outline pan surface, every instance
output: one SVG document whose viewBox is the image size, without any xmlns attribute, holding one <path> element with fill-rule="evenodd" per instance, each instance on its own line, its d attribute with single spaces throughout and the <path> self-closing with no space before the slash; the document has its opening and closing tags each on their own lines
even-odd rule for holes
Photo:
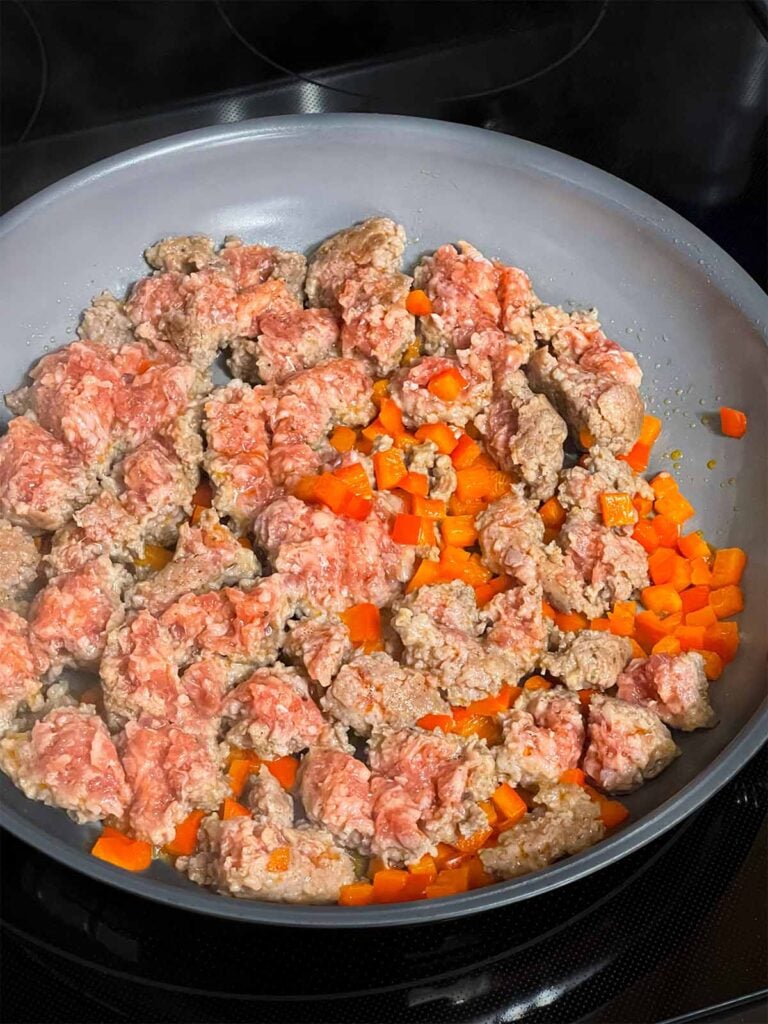
<svg viewBox="0 0 768 1024">
<path fill-rule="evenodd" d="M 463 915 L 533 896 L 567 883 L 629 853 L 679 822 L 722 786 L 756 750 L 767 734 L 766 675 L 768 585 L 766 420 L 768 416 L 768 298 L 718 246 L 663 205 L 602 171 L 531 143 L 465 126 L 395 116 L 337 115 L 275 118 L 197 131 L 140 147 L 81 171 L 31 198 L 0 220 L 0 278 L 3 296 L 0 389 L 17 387 L 32 361 L 73 339 L 80 311 L 104 288 L 119 295 L 147 269 L 140 254 L 149 243 L 170 234 L 237 234 L 246 239 L 305 251 L 339 228 L 377 213 L 403 222 L 409 236 L 408 263 L 442 243 L 467 238 L 487 255 L 525 268 L 543 301 L 597 307 L 607 334 L 635 352 L 643 368 L 645 404 L 665 422 L 650 470 L 670 468 L 669 451 L 680 450 L 678 479 L 699 512 L 693 524 L 717 545 L 739 545 L 748 551 L 741 653 L 711 690 L 721 724 L 711 731 L 675 735 L 684 753 L 667 771 L 627 799 L 632 822 L 600 845 L 535 874 L 449 899 L 368 908 L 302 907 L 236 900 L 204 891 L 157 861 L 145 875 L 130 875 L 88 856 L 95 831 L 76 826 L 65 814 L 26 799 L 4 776 L 0 777 L 0 824 L 48 854 L 98 879 L 153 899 L 200 912 L 274 924 L 335 927 L 398 924 Z M 740 442 L 718 436 L 716 409 L 723 403 L 749 412 L 749 434 Z"/>
</svg>

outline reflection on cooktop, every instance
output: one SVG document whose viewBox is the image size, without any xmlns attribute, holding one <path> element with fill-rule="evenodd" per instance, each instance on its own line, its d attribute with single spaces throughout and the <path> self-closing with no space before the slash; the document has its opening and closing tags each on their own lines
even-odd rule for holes
<svg viewBox="0 0 768 1024">
<path fill-rule="evenodd" d="M 763 982 L 766 942 L 760 907 L 750 896 L 765 870 L 766 771 L 768 760 L 765 750 L 696 816 L 639 852 L 587 879 L 528 902 L 459 921 L 396 929 L 366 929 L 364 934 L 260 927 L 199 917 L 149 903 L 92 882 L 6 836 L 2 866 L 4 945 L 18 966 L 7 982 L 6 1002 L 9 1008 L 33 977 L 66 986 L 104 1020 L 247 1020 L 264 1011 L 272 1021 L 317 1021 L 319 1006 L 327 1007 L 329 1020 L 473 1020 L 538 1021 L 588 1019 L 613 1021 L 656 1020 L 694 1009 L 681 980 L 687 978 L 691 948 L 708 972 L 697 978 L 696 996 L 703 1006 L 757 990 Z M 738 962 L 730 963 L 721 946 L 734 934 L 751 934 L 751 945 L 740 944 Z"/>
</svg>

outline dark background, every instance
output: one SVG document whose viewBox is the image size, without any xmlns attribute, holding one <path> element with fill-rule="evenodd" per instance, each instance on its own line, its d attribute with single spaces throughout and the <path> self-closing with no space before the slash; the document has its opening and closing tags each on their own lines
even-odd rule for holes
<svg viewBox="0 0 768 1024">
<path fill-rule="evenodd" d="M 519 136 L 576 156 L 636 185 L 680 212 L 721 245 L 763 285 L 766 279 L 766 107 L 768 8 L 764 2 L 396 2 L 64 2 L 7 0 L 0 4 L 2 95 L 2 207 L 4 211 L 70 172 L 137 144 L 193 128 L 273 114 L 353 111 L 403 113 L 463 122 Z M 741 1022 L 766 1020 L 766 820 L 768 763 L 763 750 L 702 812 L 631 857 L 556 893 L 464 921 L 362 934 L 304 932 L 217 922 L 137 900 L 70 871 L 4 834 L 0 848 L 0 1019 L 7 1022 L 188 1021 L 438 1021 Z"/>
</svg>

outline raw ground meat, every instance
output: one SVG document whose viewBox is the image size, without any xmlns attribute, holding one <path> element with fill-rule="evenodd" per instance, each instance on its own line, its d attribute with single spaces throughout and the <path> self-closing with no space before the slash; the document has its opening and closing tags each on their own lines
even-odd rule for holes
<svg viewBox="0 0 768 1024">
<path fill-rule="evenodd" d="M 306 813 L 310 821 L 328 831 L 341 846 L 363 853 L 369 852 L 374 829 L 371 806 L 370 771 L 364 763 L 346 752 L 330 748 L 313 747 L 302 760 L 299 775 L 299 794 Z"/>
<path fill-rule="evenodd" d="M 654 498 L 653 490 L 642 477 L 636 474 L 626 462 L 618 459 L 610 452 L 595 445 L 585 457 L 583 465 L 578 465 L 562 472 L 556 496 L 567 513 L 577 508 L 581 515 L 587 515 L 597 520 L 601 519 L 600 495 L 605 492 L 622 492 L 650 499 Z"/>
<path fill-rule="evenodd" d="M 389 535 L 390 514 L 384 500 L 375 502 L 373 510 L 366 520 L 358 521 L 337 516 L 325 509 L 308 506 L 295 497 L 285 497 L 277 500 L 264 510 L 255 526 L 257 540 L 267 552 L 275 570 L 289 576 L 308 609 L 341 610 L 359 602 L 370 602 L 384 607 L 402 592 L 402 586 L 412 575 L 415 556 L 413 547 L 396 544 Z"/>
<path fill-rule="evenodd" d="M 122 594 L 130 579 L 126 569 L 111 562 L 108 557 L 102 556 L 89 562 L 81 569 L 56 577 L 35 597 L 29 610 L 30 642 L 39 660 L 50 662 L 49 677 L 55 677 L 66 666 L 92 668 L 97 665 L 103 653 L 108 631 L 119 625 L 125 615 Z"/>
<path fill-rule="evenodd" d="M 639 787 L 644 781 L 660 774 L 680 753 L 667 728 L 651 710 L 619 699 L 601 695 L 593 697 L 590 703 L 587 732 L 588 742 L 583 763 L 584 771 L 606 792 L 629 792 Z"/>
<path fill-rule="evenodd" d="M 6 608 L 20 612 L 24 610 L 29 592 L 37 577 L 40 561 L 40 554 L 32 536 L 19 527 L 15 526 L 5 519 L 0 518 L 0 608 Z"/>
<path fill-rule="evenodd" d="M 42 706 L 42 691 L 40 675 L 47 667 L 47 663 L 36 658 L 30 645 L 28 622 L 13 610 L 0 608 L 0 735 L 10 728 L 20 709 L 25 706 L 35 711 Z"/>
<path fill-rule="evenodd" d="M 710 728 L 717 724 L 717 717 L 709 702 L 709 685 L 705 675 L 703 658 L 696 651 L 675 655 L 657 654 L 645 659 L 632 661 L 618 678 L 617 696 L 622 700 L 647 707 L 671 728 L 690 731 L 700 728 Z"/>
<path fill-rule="evenodd" d="M 369 759 L 372 772 L 371 785 L 374 833 L 370 849 L 387 863 L 413 863 L 426 853 L 434 853 L 438 842 L 454 842 L 460 837 L 468 837 L 487 825 L 487 817 L 478 802 L 490 796 L 496 786 L 493 758 L 483 741 L 463 739 L 455 735 L 412 728 L 375 734 L 369 745 Z"/>
<path fill-rule="evenodd" d="M 117 737 L 117 747 L 131 793 L 130 803 L 126 811 L 126 822 L 136 837 L 161 846 L 174 838 L 176 826 L 194 809 L 213 810 L 228 793 L 228 786 L 221 773 L 216 746 L 207 736 L 185 732 L 173 725 L 155 722 L 150 718 L 128 721 L 123 732 Z"/>
<path fill-rule="evenodd" d="M 570 325 L 556 332 L 552 340 L 552 348 L 557 355 L 568 355 L 583 370 L 598 375 L 609 377 L 618 383 L 624 383 L 638 388 L 642 381 L 642 373 L 634 355 L 606 337 L 602 331 L 598 322 L 589 316 L 577 321 L 576 314 L 571 316 Z"/>
<path fill-rule="evenodd" d="M 337 902 L 341 887 L 355 880 L 354 862 L 347 853 L 335 845 L 329 833 L 317 828 L 283 826 L 264 818 L 239 817 L 224 821 L 212 814 L 202 822 L 197 853 L 193 857 L 180 859 L 176 864 L 196 883 L 213 887 L 217 892 L 241 898 L 294 903 L 319 904 Z M 287 866 L 283 871 L 273 868 L 270 856 L 278 850 L 282 852 L 278 865 L 287 857 Z"/>
<path fill-rule="evenodd" d="M 109 291 L 104 291 L 95 297 L 88 308 L 84 312 L 77 332 L 80 340 L 93 342 L 115 349 L 134 342 L 133 325 L 126 313 L 124 303 L 118 300 Z"/>
<path fill-rule="evenodd" d="M 521 785 L 527 788 L 548 783 L 556 783 L 563 772 L 578 766 L 581 757 L 585 734 L 580 702 L 576 696 L 563 688 L 558 687 L 545 691 L 524 691 L 514 708 L 503 717 L 503 743 L 494 749 L 497 770 L 501 779 L 515 787 Z"/>
<path fill-rule="evenodd" d="M 21 415 L 10 421 L 7 431 L 0 440 L 0 515 L 16 525 L 26 526 L 33 530 L 55 530 L 64 525 L 76 509 L 85 504 L 97 490 L 96 476 L 92 468 L 85 465 L 74 450 L 54 437 L 31 419 Z"/>
<path fill-rule="evenodd" d="M 281 313 L 266 312 L 260 319 L 258 338 L 240 338 L 233 343 L 229 366 L 235 376 L 249 382 L 280 383 L 295 372 L 312 367 L 339 354 L 339 326 L 337 318 L 327 309 L 298 309 Z"/>
<path fill-rule="evenodd" d="M 153 615 L 158 615 L 186 593 L 198 593 L 240 583 L 254 578 L 259 573 L 259 564 L 253 552 L 239 543 L 238 539 L 220 522 L 215 512 L 206 510 L 196 525 L 183 524 L 180 528 L 178 544 L 172 561 L 145 581 L 137 583 L 131 594 L 131 604 L 138 608 L 145 608 Z"/>
<path fill-rule="evenodd" d="M 558 610 L 580 612 L 591 618 L 601 616 L 618 601 L 628 600 L 638 591 L 648 585 L 648 558 L 644 548 L 634 539 L 616 532 L 580 514 L 571 514 L 561 530 L 556 544 L 547 545 L 547 559 L 542 565 L 543 584 L 546 597 Z"/>
<path fill-rule="evenodd" d="M 294 823 L 295 810 L 293 797 L 280 783 L 266 766 L 262 765 L 257 772 L 250 773 L 244 803 L 252 812 L 255 819 L 262 819 L 280 827 L 291 827 Z"/>
<path fill-rule="evenodd" d="M 494 597 L 483 610 L 489 622 L 489 627 L 485 635 L 486 656 L 493 656 L 498 652 L 506 660 L 509 675 L 507 681 L 522 677 L 534 667 L 546 642 L 547 629 L 542 610 L 542 588 L 538 585 L 514 587 Z"/>
<path fill-rule="evenodd" d="M 476 524 L 483 561 L 494 572 L 508 575 L 525 585 L 537 584 L 541 575 L 541 564 L 544 559 L 544 524 L 534 505 L 525 499 L 520 488 L 513 488 L 509 493 L 491 505 L 476 517 Z"/>
<path fill-rule="evenodd" d="M 415 317 L 405 309 L 412 279 L 401 273 L 382 275 L 371 267 L 357 271 L 347 279 L 338 293 L 338 302 L 342 312 L 342 327 L 341 336 L 342 354 L 346 357 L 357 356 L 371 363 L 378 375 L 389 375 L 400 363 L 402 356 L 415 339 Z"/>
<path fill-rule="evenodd" d="M 269 760 L 299 752 L 316 743 L 326 728 L 326 722 L 310 694 L 306 679 L 295 669 L 280 665 L 259 669 L 228 694 L 223 713 L 227 720 L 226 739 L 231 745 L 253 749 L 259 757 Z"/>
<path fill-rule="evenodd" d="M 344 663 L 349 659 L 354 649 L 349 637 L 349 633 L 343 622 L 336 615 L 320 615 L 288 624 L 289 631 L 283 645 L 283 653 L 299 662 L 311 680 L 327 688 Z"/>
<path fill-rule="evenodd" d="M 592 442 L 615 453 L 627 453 L 638 439 L 643 422 L 644 406 L 636 386 L 622 382 L 618 382 L 611 376 L 589 372 L 566 356 L 554 357 L 545 347 L 533 353 L 528 365 L 528 378 L 532 390 L 545 395 L 567 423 L 576 441 L 584 431 L 591 435 Z"/>
<path fill-rule="evenodd" d="M 533 798 L 535 809 L 514 826 L 500 834 L 498 845 L 480 851 L 480 857 L 486 869 L 500 878 L 511 878 L 540 869 L 567 855 L 572 855 L 595 844 L 603 837 L 605 830 L 600 818 L 599 806 L 581 786 L 563 784 L 542 786 Z"/>
<path fill-rule="evenodd" d="M 487 407 L 491 394 L 491 380 L 466 368 L 460 369 L 467 383 L 454 401 L 447 401 L 439 398 L 428 390 L 429 381 L 439 373 L 457 368 L 457 360 L 436 356 L 428 356 L 418 360 L 410 366 L 395 373 L 391 379 L 390 390 L 392 397 L 401 408 L 405 425 L 414 430 L 425 423 L 444 422 L 461 428 L 477 416 Z"/>
<path fill-rule="evenodd" d="M 228 237 L 223 248 L 219 252 L 219 259 L 227 266 L 239 290 L 253 288 L 270 281 L 280 281 L 284 283 L 288 292 L 297 303 L 302 303 L 304 298 L 304 281 L 306 274 L 306 259 L 302 254 L 274 247 L 258 245 L 244 245 L 237 237 Z"/>
<path fill-rule="evenodd" d="M 27 797 L 67 810 L 79 824 L 111 816 L 121 817 L 131 797 L 131 792 L 112 740 L 103 721 L 90 706 L 82 704 L 76 707 L 56 707 L 34 724 L 30 732 L 6 736 L 0 743 L 0 765 Z"/>
<path fill-rule="evenodd" d="M 485 427 L 485 438 L 488 451 L 499 467 L 521 481 L 528 496 L 542 502 L 553 495 L 563 460 L 563 445 L 567 436 L 567 427 L 544 395 L 536 395 L 531 391 L 523 374 L 519 371 L 510 377 L 503 389 L 495 390 L 487 415 Z"/>
<path fill-rule="evenodd" d="M 234 382 L 213 392 L 205 405 L 205 420 L 203 426 L 207 440 L 204 466 L 214 487 L 213 506 L 222 517 L 230 516 L 240 531 L 249 529 L 260 510 L 274 498 L 275 488 L 268 466 L 270 439 L 267 428 L 267 417 L 275 399 L 271 387 L 252 387 L 239 381 Z"/>
<path fill-rule="evenodd" d="M 322 707 L 333 719 L 353 729 L 358 735 L 367 736 L 374 730 L 387 726 L 398 728 L 413 724 L 426 714 L 448 713 L 448 706 L 434 687 L 421 672 L 401 665 L 384 652 L 376 652 L 366 655 L 358 655 L 342 667 L 320 701 Z"/>
<path fill-rule="evenodd" d="M 215 245 L 209 237 L 201 235 L 167 237 L 145 250 L 144 256 L 148 264 L 154 269 L 160 271 L 168 271 L 186 274 L 201 270 L 213 261 L 215 254 Z"/>
<path fill-rule="evenodd" d="M 400 270 L 406 239 L 404 228 L 387 218 L 377 217 L 367 220 L 335 234 L 322 242 L 309 261 L 306 278 L 306 291 L 308 304 L 313 307 L 326 307 L 337 313 L 341 313 L 339 295 L 347 280 L 362 270 L 371 270 L 381 277 L 395 274 Z"/>
<path fill-rule="evenodd" d="M 535 349 L 536 343 L 531 315 L 539 301 L 533 290 L 530 279 L 526 273 L 519 268 L 505 266 L 497 262 L 496 266 L 500 273 L 498 292 L 501 306 L 501 326 L 504 332 L 522 345 L 528 355 Z"/>
<path fill-rule="evenodd" d="M 593 689 L 606 690 L 614 686 L 622 671 L 632 657 L 632 647 L 629 639 L 604 631 L 583 630 L 577 633 L 563 633 L 553 628 L 550 633 L 550 649 L 540 656 L 538 663 L 540 668 L 553 676 L 570 690 Z"/>
</svg>

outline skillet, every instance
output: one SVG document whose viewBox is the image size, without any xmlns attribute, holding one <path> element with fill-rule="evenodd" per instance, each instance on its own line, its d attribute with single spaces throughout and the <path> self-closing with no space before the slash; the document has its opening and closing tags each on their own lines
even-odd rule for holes
<svg viewBox="0 0 768 1024">
<path fill-rule="evenodd" d="M 534 874 L 448 899 L 361 908 L 309 907 L 238 900 L 204 891 L 158 861 L 143 875 L 125 873 L 87 854 L 97 830 L 75 826 L 62 812 L 28 800 L 0 775 L 0 824 L 52 857 L 114 886 L 192 911 L 263 923 L 333 927 L 404 924 L 465 915 L 551 891 L 615 861 L 674 826 L 716 792 L 757 749 L 768 734 L 766 679 L 768 581 L 766 420 L 768 416 L 768 298 L 717 245 L 663 205 L 601 170 L 537 145 L 480 129 L 407 117 L 374 115 L 318 115 L 271 118 L 186 133 L 125 152 L 66 178 L 23 203 L 0 220 L 0 279 L 3 285 L 0 387 L 11 391 L 42 353 L 72 340 L 80 311 L 103 288 L 121 296 L 132 281 L 147 272 L 140 254 L 149 243 L 169 234 L 205 233 L 306 250 L 345 225 L 378 213 L 403 222 L 409 236 L 408 264 L 445 242 L 466 238 L 487 255 L 524 267 L 545 302 L 598 306 L 606 333 L 637 354 L 645 375 L 643 390 L 648 410 L 662 417 L 665 428 L 649 470 L 670 469 L 669 450 L 682 451 L 676 476 L 699 512 L 695 523 L 716 546 L 742 546 L 748 553 L 741 653 L 711 690 L 721 724 L 711 731 L 675 735 L 683 753 L 665 773 L 625 799 L 632 815 L 630 823 L 601 844 Z M 721 437 L 712 425 L 721 403 L 748 411 L 750 431 L 741 443 Z"/>
</svg>

